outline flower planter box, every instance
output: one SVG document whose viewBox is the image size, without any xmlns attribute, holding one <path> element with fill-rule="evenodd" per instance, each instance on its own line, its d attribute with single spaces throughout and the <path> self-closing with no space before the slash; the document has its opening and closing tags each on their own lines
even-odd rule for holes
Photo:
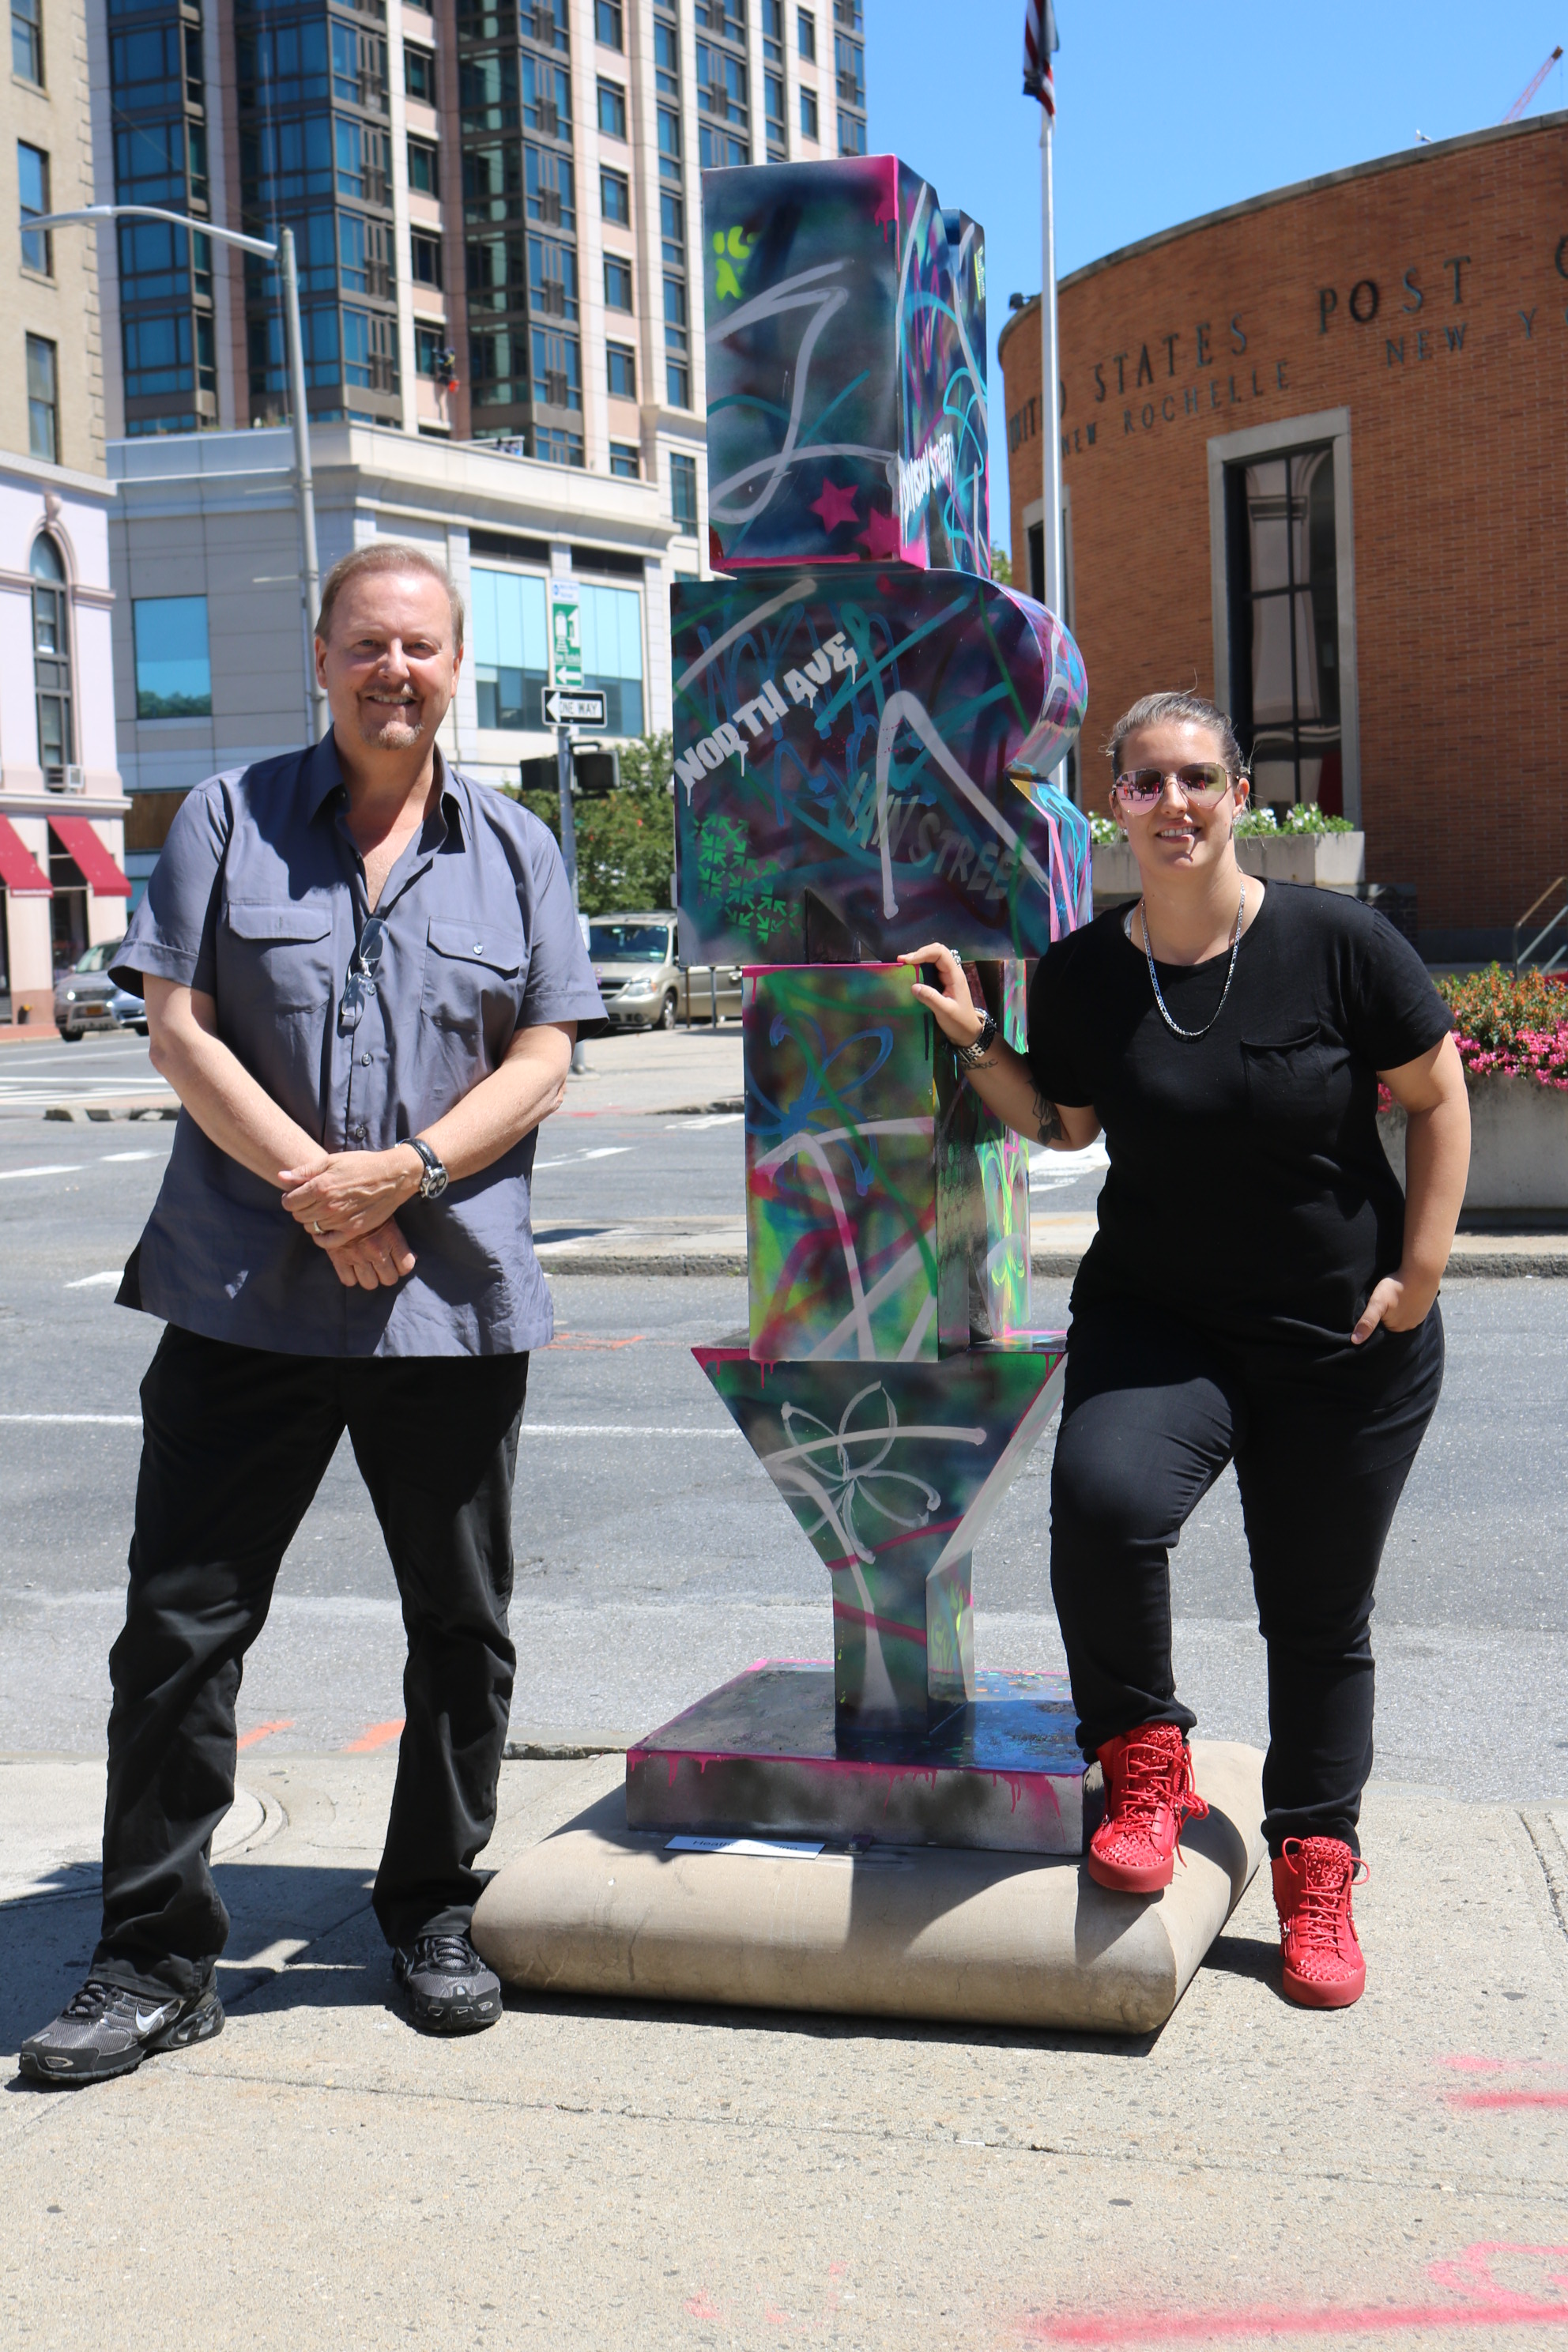
<svg viewBox="0 0 1568 2352">
<path fill-rule="evenodd" d="M 1243 835 L 1237 843 L 1237 860 L 1244 873 L 1269 881 L 1302 883 L 1321 887 L 1352 889 L 1365 877 L 1365 836 L 1360 833 Z M 1128 844 L 1096 845 L 1093 851 L 1093 890 L 1097 905 L 1139 896 L 1141 886 L 1136 860 Z"/>
<path fill-rule="evenodd" d="M 1523 1228 L 1568 1225 L 1568 1094 L 1520 1076 L 1485 1076 L 1470 1084 L 1472 1150 L 1463 1211 L 1466 1220 Z M 1404 1183 L 1405 1113 L 1397 1107 L 1379 1117 L 1379 1129 L 1388 1158 Z"/>
</svg>

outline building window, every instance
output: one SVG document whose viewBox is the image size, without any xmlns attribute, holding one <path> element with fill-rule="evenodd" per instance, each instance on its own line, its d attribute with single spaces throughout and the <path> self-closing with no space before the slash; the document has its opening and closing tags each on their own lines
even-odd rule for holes
<svg viewBox="0 0 1568 2352">
<path fill-rule="evenodd" d="M 54 342 L 30 334 L 25 339 L 29 425 L 29 448 L 33 456 L 53 463 L 60 463 L 58 389 L 57 348 Z"/>
<path fill-rule="evenodd" d="M 438 148 L 427 141 L 410 136 L 407 141 L 408 181 L 411 191 L 439 196 Z"/>
<path fill-rule="evenodd" d="M 699 528 L 697 465 L 694 457 L 674 453 L 670 459 L 671 501 L 673 518 L 679 530 L 688 535 L 696 535 Z"/>
<path fill-rule="evenodd" d="M 528 238 L 529 307 L 536 312 L 549 315 L 574 324 L 579 320 L 579 298 L 575 247 L 536 234 Z"/>
<path fill-rule="evenodd" d="M 667 359 L 666 367 L 667 384 L 666 398 L 668 407 L 688 411 L 692 407 L 689 368 L 686 362 Z"/>
<path fill-rule="evenodd" d="M 534 444 L 532 453 L 540 461 L 580 469 L 584 467 L 584 443 L 582 436 L 557 427 L 539 426 L 534 428 L 531 437 Z"/>
<path fill-rule="evenodd" d="M 1343 787 L 1333 452 L 1320 446 L 1226 468 L 1226 563 L 1231 643 L 1230 697 L 1237 735 L 1251 761 L 1254 798 L 1259 805 L 1317 803 L 1327 814 L 1342 814 Z"/>
<path fill-rule="evenodd" d="M 447 341 L 447 327 L 416 322 L 415 333 L 416 373 L 446 384 L 450 382 L 456 366 L 456 354 Z"/>
<path fill-rule="evenodd" d="M 577 338 L 538 328 L 531 331 L 532 399 L 536 404 L 574 411 L 582 409 L 581 357 Z"/>
<path fill-rule="evenodd" d="M 607 309 L 629 313 L 633 308 L 633 281 L 631 263 L 622 258 L 607 255 L 605 258 L 605 299 Z"/>
<path fill-rule="evenodd" d="M 634 351 L 629 347 L 609 342 L 606 346 L 608 392 L 611 395 L 632 400 L 636 398 L 636 363 Z"/>
<path fill-rule="evenodd" d="M 35 540 L 29 563 L 32 583 L 33 641 L 38 754 L 46 782 L 57 790 L 64 784 L 66 769 L 74 761 L 68 600 L 64 563 L 56 542 L 45 533 Z"/>
<path fill-rule="evenodd" d="M 764 75 L 766 133 L 771 153 L 775 149 L 782 159 L 785 143 L 784 86 L 782 77 L 771 73 Z"/>
<path fill-rule="evenodd" d="M 635 445 L 613 442 L 610 445 L 610 473 L 615 478 L 636 480 L 641 478 L 640 449 Z"/>
<path fill-rule="evenodd" d="M 803 86 L 799 92 L 801 133 L 804 139 L 817 143 L 820 137 L 818 103 L 816 94 Z"/>
<path fill-rule="evenodd" d="M 837 113 L 838 152 L 847 155 L 863 154 L 867 152 L 867 126 L 864 119 L 840 109 Z"/>
<path fill-rule="evenodd" d="M 442 248 L 440 238 L 416 231 L 411 234 L 411 264 L 412 277 L 415 282 L 438 289 L 443 285 Z"/>
<path fill-rule="evenodd" d="M 627 136 L 626 107 L 625 90 L 618 85 L 600 79 L 597 85 L 598 103 L 598 128 L 602 134 L 625 142 Z"/>
<path fill-rule="evenodd" d="M 782 64 L 784 35 L 784 0 L 762 0 L 762 15 L 764 55 L 769 62 L 774 64 Z"/>
<path fill-rule="evenodd" d="M 595 0 L 595 38 L 598 44 L 616 51 L 621 51 L 624 46 L 623 28 L 623 13 L 620 0 Z"/>
<path fill-rule="evenodd" d="M 41 87 L 44 82 L 41 18 L 41 0 L 12 0 L 13 71 L 23 79 Z"/>
<path fill-rule="evenodd" d="M 606 702 L 606 733 L 613 738 L 640 736 L 644 724 L 641 596 L 637 591 L 595 586 L 584 583 L 579 590 L 584 686 L 605 692 Z"/>
<path fill-rule="evenodd" d="M 629 227 L 631 224 L 629 181 L 624 173 L 605 169 L 601 171 L 601 210 L 605 222 L 609 225 Z"/>
<path fill-rule="evenodd" d="M 797 35 L 799 58 L 805 62 L 815 64 L 817 58 L 816 19 L 812 12 L 802 8 L 797 10 Z"/>
<path fill-rule="evenodd" d="M 475 565 L 470 573 L 473 650 L 480 729 L 534 731 L 543 728 L 542 692 L 549 681 L 548 635 L 545 584 L 542 579 Z M 559 457 L 553 462 L 572 462 Z"/>
<path fill-rule="evenodd" d="M 137 718 L 142 719 L 211 716 L 212 704 L 206 597 L 199 596 L 135 599 L 132 605 Z"/>
<path fill-rule="evenodd" d="M 408 97 L 433 106 L 437 105 L 436 58 L 434 52 L 405 43 L 404 48 L 405 92 Z"/>
<path fill-rule="evenodd" d="M 52 233 L 27 229 L 27 221 L 49 213 L 49 157 L 42 151 L 19 142 L 17 151 L 21 223 L 21 248 L 24 266 L 43 275 L 52 276 Z"/>
</svg>

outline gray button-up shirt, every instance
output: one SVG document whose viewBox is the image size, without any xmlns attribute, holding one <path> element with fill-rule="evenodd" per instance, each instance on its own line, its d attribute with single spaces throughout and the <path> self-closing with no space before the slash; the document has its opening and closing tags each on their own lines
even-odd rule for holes
<svg viewBox="0 0 1568 2352">
<path fill-rule="evenodd" d="M 368 909 L 363 862 L 346 827 L 346 795 L 331 735 L 310 749 L 208 780 L 183 803 L 115 966 L 118 980 L 161 975 L 216 999 L 219 1035 L 273 1099 L 328 1151 L 387 1149 L 430 1126 L 499 1066 L 518 1028 L 560 1022 L 600 1024 L 604 1014 L 555 840 L 530 812 L 438 762 L 440 803 L 393 867 L 375 910 L 386 929 L 374 985 L 343 995 Z M 415 1198 L 396 1213 L 418 1264 L 395 1288 L 345 1288 L 319 1246 L 281 1207 L 279 1191 L 231 1159 L 183 1111 L 159 1197 L 120 1297 L 195 1332 L 260 1349 L 327 1357 L 486 1355 L 530 1350 L 552 1336 L 552 1303 L 531 1243 L 530 1194 L 534 1134 L 431 1203 Z"/>
</svg>

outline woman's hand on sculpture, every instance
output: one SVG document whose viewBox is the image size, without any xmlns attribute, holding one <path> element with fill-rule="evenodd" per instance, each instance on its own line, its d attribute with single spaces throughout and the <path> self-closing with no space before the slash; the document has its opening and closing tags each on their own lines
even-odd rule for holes
<svg viewBox="0 0 1568 2352">
<path fill-rule="evenodd" d="M 934 966 L 942 985 L 934 988 L 916 977 L 911 993 L 931 1013 L 942 1031 L 955 1046 L 968 1047 L 977 1043 L 984 1024 L 984 1012 L 973 1003 L 961 961 L 941 943 L 931 943 L 897 958 L 901 964 Z"/>
</svg>

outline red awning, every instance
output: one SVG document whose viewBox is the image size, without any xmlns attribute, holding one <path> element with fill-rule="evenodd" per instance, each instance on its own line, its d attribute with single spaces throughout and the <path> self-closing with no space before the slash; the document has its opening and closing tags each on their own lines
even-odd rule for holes
<svg viewBox="0 0 1568 2352">
<path fill-rule="evenodd" d="M 54 815 L 51 812 L 47 824 L 61 845 L 76 864 L 91 891 L 98 897 L 130 898 L 132 887 L 110 852 L 102 844 L 89 819 L 79 816 Z"/>
<path fill-rule="evenodd" d="M 12 894 L 19 898 L 52 898 L 51 884 L 32 856 L 8 819 L 0 814 L 0 880 Z"/>
</svg>

